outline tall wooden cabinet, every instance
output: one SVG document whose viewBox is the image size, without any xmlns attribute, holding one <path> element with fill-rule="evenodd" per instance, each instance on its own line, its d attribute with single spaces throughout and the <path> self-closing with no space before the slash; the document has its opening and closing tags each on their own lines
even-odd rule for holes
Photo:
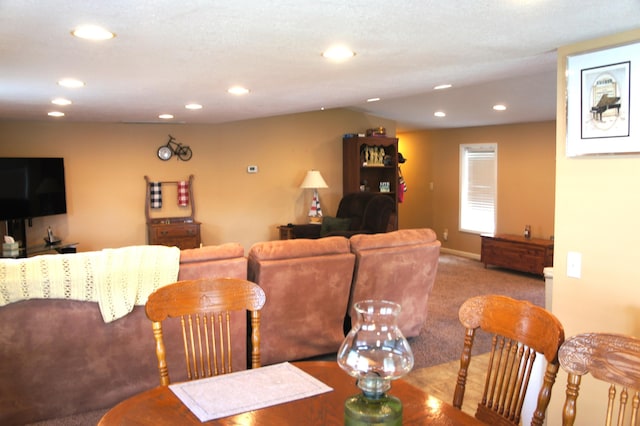
<svg viewBox="0 0 640 426">
<path fill-rule="evenodd" d="M 343 194 L 365 191 L 379 193 L 391 197 L 394 201 L 395 208 L 389 224 L 389 230 L 395 230 L 398 226 L 397 215 L 398 199 L 397 195 L 398 183 L 398 139 L 381 136 L 361 137 L 354 136 L 343 138 Z"/>
</svg>

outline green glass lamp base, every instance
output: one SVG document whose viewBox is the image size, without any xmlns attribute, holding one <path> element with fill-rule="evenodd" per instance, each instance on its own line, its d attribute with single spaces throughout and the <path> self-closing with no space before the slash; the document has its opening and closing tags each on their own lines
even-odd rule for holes
<svg viewBox="0 0 640 426">
<path fill-rule="evenodd" d="M 345 402 L 345 426 L 402 426 L 402 403 L 398 398 L 385 394 L 370 397 L 362 393 L 349 397 Z"/>
</svg>

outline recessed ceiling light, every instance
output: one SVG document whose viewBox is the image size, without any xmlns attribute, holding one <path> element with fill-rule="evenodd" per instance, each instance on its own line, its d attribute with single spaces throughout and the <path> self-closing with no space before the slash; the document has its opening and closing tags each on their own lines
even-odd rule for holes
<svg viewBox="0 0 640 426">
<path fill-rule="evenodd" d="M 507 109 L 506 105 L 498 104 L 493 106 L 493 109 L 497 111 L 503 111 Z"/>
<path fill-rule="evenodd" d="M 450 88 L 453 86 L 450 84 L 442 84 L 434 87 L 434 90 L 440 90 Z"/>
<path fill-rule="evenodd" d="M 172 119 L 175 117 L 171 114 L 160 114 L 158 117 L 161 119 L 170 120 L 168 119 Z"/>
<path fill-rule="evenodd" d="M 115 37 L 115 34 L 99 26 L 95 25 L 80 25 L 71 32 L 72 35 L 80 38 L 94 41 L 98 41 L 111 39 Z"/>
<path fill-rule="evenodd" d="M 56 105 L 63 106 L 69 105 L 73 102 L 69 100 L 64 98 L 56 98 L 51 101 L 51 103 Z"/>
<path fill-rule="evenodd" d="M 62 112 L 56 111 L 52 111 L 48 113 L 48 116 L 55 117 L 62 117 L 66 115 Z"/>
<path fill-rule="evenodd" d="M 71 78 L 65 78 L 58 81 L 58 85 L 69 88 L 79 88 L 85 86 L 85 83 L 79 80 Z"/>
<path fill-rule="evenodd" d="M 335 61 L 342 61 L 353 57 L 357 54 L 345 46 L 341 45 L 337 45 L 330 48 L 323 52 L 322 56 L 328 59 Z"/>
<path fill-rule="evenodd" d="M 185 108 L 191 110 L 198 110 L 203 108 L 204 107 L 200 104 L 195 103 L 185 104 Z"/>
<path fill-rule="evenodd" d="M 249 89 L 239 86 L 235 86 L 228 89 L 228 93 L 236 95 L 243 95 L 249 93 Z"/>
<path fill-rule="evenodd" d="M 367 102 L 375 102 L 380 101 L 380 98 L 378 97 L 374 97 L 376 98 L 370 98 L 365 101 Z"/>
<path fill-rule="evenodd" d="M 445 117 L 446 115 L 446 113 L 442 111 L 438 111 L 434 113 L 434 116 L 439 117 Z"/>
</svg>

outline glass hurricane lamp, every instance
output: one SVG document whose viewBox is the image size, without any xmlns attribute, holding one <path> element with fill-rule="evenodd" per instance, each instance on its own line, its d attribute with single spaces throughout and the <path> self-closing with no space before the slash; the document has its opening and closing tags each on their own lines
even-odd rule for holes
<svg viewBox="0 0 640 426">
<path fill-rule="evenodd" d="M 387 393 L 391 386 L 391 380 L 397 379 L 409 373 L 414 364 L 414 358 L 410 346 L 396 324 L 401 308 L 397 303 L 381 300 L 358 301 L 354 306 L 357 316 L 356 323 L 347 335 L 338 352 L 337 359 L 339 366 L 349 374 L 357 379 L 357 386 L 363 391 L 345 400 L 345 425 L 353 426 L 368 425 L 402 425 L 402 404 L 399 399 Z"/>
</svg>

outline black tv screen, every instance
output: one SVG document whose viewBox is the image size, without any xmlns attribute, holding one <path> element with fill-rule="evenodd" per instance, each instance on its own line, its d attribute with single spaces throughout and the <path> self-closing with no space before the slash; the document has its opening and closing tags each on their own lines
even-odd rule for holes
<svg viewBox="0 0 640 426">
<path fill-rule="evenodd" d="M 0 220 L 23 219 L 60 214 L 66 213 L 66 199 L 64 165 L 63 158 L 0 158 Z"/>
</svg>

